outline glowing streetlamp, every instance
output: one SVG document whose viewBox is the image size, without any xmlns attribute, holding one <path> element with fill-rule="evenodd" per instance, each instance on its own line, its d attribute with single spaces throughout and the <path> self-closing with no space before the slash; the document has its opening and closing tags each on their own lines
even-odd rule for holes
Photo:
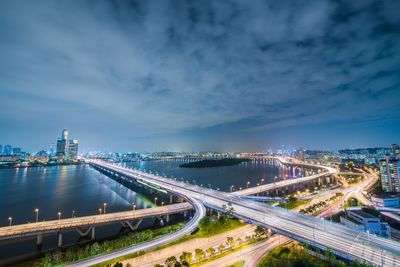
<svg viewBox="0 0 400 267">
<path fill-rule="evenodd" d="M 262 178 L 261 181 L 261 186 L 263 184 L 264 180 L 264 178 Z"/>
<path fill-rule="evenodd" d="M 97 210 L 99 211 L 99 215 L 101 215 L 102 211 L 102 209 L 100 208 Z"/>
<path fill-rule="evenodd" d="M 34 211 L 36 214 L 36 222 L 38 222 L 39 214 L 39 210 L 37 207 Z"/>
<path fill-rule="evenodd" d="M 246 185 L 247 187 L 248 188 L 249 188 L 250 182 L 251 181 L 247 181 Z"/>
<path fill-rule="evenodd" d="M 135 210 L 136 208 L 136 206 L 133 202 L 132 204 L 132 209 Z"/>
<path fill-rule="evenodd" d="M 103 203 L 103 213 L 105 214 L 106 213 L 106 209 L 107 203 Z"/>
<path fill-rule="evenodd" d="M 61 216 L 61 212 L 58 212 L 58 219 L 60 222 Z"/>
<path fill-rule="evenodd" d="M 72 210 L 72 213 L 71 218 L 74 218 L 75 210 Z"/>
<path fill-rule="evenodd" d="M 13 225 L 12 224 L 12 217 L 10 217 L 8 218 L 9 222 L 9 226 Z"/>
<path fill-rule="evenodd" d="M 154 200 L 156 207 L 157 205 L 157 199 L 159 198 L 155 197 Z"/>
</svg>

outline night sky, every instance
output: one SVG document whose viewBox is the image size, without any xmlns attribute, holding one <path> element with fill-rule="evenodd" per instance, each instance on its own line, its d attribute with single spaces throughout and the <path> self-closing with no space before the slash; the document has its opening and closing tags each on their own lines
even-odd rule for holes
<svg viewBox="0 0 400 267">
<path fill-rule="evenodd" d="M 100 149 L 126 151 L 196 150 L 231 151 L 245 150 L 260 151 L 285 145 L 314 149 L 328 149 L 385 146 L 400 142 L 400 1 L 326 1 L 322 0 L 286 1 L 169 1 L 165 0 L 121 1 L 40 1 L 0 0 L 0 143 L 21 146 L 30 152 L 46 148 L 60 135 L 63 128 L 69 129 L 71 136 L 79 139 L 81 149 Z"/>
</svg>

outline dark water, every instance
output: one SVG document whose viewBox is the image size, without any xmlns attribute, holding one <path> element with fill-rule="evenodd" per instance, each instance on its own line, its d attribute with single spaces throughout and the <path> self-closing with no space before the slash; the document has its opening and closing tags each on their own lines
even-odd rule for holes
<svg viewBox="0 0 400 267">
<path fill-rule="evenodd" d="M 155 206 L 150 200 L 143 196 L 138 194 L 96 171 L 87 165 L 72 165 L 70 166 L 63 166 L 32 168 L 6 169 L 0 169 L 0 225 L 5 227 L 9 223 L 8 219 L 11 215 L 13 224 L 32 222 L 36 220 L 35 208 L 39 208 L 39 220 L 50 220 L 58 218 L 57 212 L 62 212 L 62 218 L 71 217 L 74 209 L 76 216 L 80 216 L 98 214 L 98 209 L 103 207 L 103 203 L 107 203 L 106 212 L 126 211 L 132 208 L 132 203 L 136 203 L 137 208 L 145 208 Z M 13 242 L 0 241 L 0 265 L 6 265 L 4 260 L 22 255 L 37 253 L 36 240 Z M 118 224 L 97 228 L 96 233 L 96 239 L 101 239 L 118 234 L 121 228 Z M 57 246 L 57 235 L 43 237 L 42 251 Z M 79 239 L 78 233 L 70 232 L 63 236 L 63 245 L 74 243 Z"/>
<path fill-rule="evenodd" d="M 215 189 L 218 188 L 223 191 L 229 191 L 231 186 L 234 185 L 235 190 L 247 187 L 247 182 L 250 182 L 249 187 L 262 183 L 272 183 L 277 176 L 277 181 L 284 177 L 290 177 L 294 174 L 291 168 L 280 165 L 276 161 L 262 162 L 258 162 L 254 161 L 242 163 L 234 166 L 207 168 L 180 168 L 179 165 L 187 162 L 186 161 L 176 160 L 166 160 L 164 161 L 147 161 L 127 163 L 121 164 L 124 166 L 149 171 L 156 172 L 160 175 L 164 175 L 194 183 L 208 187 L 210 186 Z M 303 175 L 296 172 L 295 175 Z"/>
<path fill-rule="evenodd" d="M 8 217 L 12 217 L 13 224 L 32 222 L 36 220 L 35 208 L 39 208 L 39 220 L 48 220 L 57 219 L 57 212 L 61 212 L 63 218 L 72 216 L 72 211 L 77 216 L 98 214 L 98 209 L 103 207 L 103 203 L 107 203 L 106 213 L 130 210 L 133 202 L 138 208 L 145 208 L 155 206 L 150 199 L 154 200 L 154 192 L 143 192 L 139 194 L 91 168 L 87 165 L 73 165 L 71 166 L 62 166 L 31 168 L 7 169 L 0 169 L 0 226 L 9 225 Z M 234 185 L 236 189 L 247 187 L 247 180 L 252 187 L 262 182 L 267 183 L 272 182 L 275 176 L 280 177 L 291 176 L 293 170 L 271 163 L 248 162 L 235 166 L 197 169 L 179 168 L 182 161 L 169 160 L 167 161 L 148 161 L 137 163 L 123 163 L 126 166 L 159 173 L 169 177 L 182 178 L 192 183 L 205 186 L 229 191 L 230 186 Z M 36 248 L 36 240 L 31 240 L 7 243 L 0 241 L 0 265 L 6 265 L 4 260 L 23 255 L 32 255 L 41 251 Z M 117 235 L 122 228 L 119 224 L 96 228 L 96 239 L 102 239 Z M 57 235 L 44 237 L 42 251 L 56 247 L 57 241 Z M 71 232 L 63 235 L 63 244 L 72 244 L 79 241 L 79 234 Z M 153 224 L 155 220 L 145 223 L 142 227 L 148 227 Z"/>
</svg>

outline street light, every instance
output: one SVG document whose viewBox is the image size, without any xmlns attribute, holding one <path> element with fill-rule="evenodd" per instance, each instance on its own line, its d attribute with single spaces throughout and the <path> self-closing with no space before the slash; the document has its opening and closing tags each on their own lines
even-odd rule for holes
<svg viewBox="0 0 400 267">
<path fill-rule="evenodd" d="M 36 214 L 36 222 L 38 222 L 39 213 L 39 209 L 37 208 L 34 210 Z"/>
<path fill-rule="evenodd" d="M 249 187 L 250 181 L 247 181 L 247 185 L 246 183 L 248 189 Z"/>
<path fill-rule="evenodd" d="M 264 180 L 264 178 L 262 178 L 261 181 L 261 186 L 263 184 Z"/>
<path fill-rule="evenodd" d="M 72 210 L 72 214 L 71 218 L 74 218 L 75 210 Z"/>
<path fill-rule="evenodd" d="M 12 217 L 10 217 L 8 218 L 9 222 L 9 226 L 13 225 L 12 224 Z"/>
<path fill-rule="evenodd" d="M 157 205 L 157 199 L 159 198 L 155 197 L 154 200 L 156 207 Z"/>
<path fill-rule="evenodd" d="M 99 215 L 101 215 L 102 211 L 102 209 L 100 208 L 97 210 L 99 211 Z"/>
<path fill-rule="evenodd" d="M 165 205 L 164 204 L 164 202 L 161 202 L 161 206 Z"/>
<path fill-rule="evenodd" d="M 233 192 L 234 185 L 231 185 L 230 188 L 230 192 Z"/>
<path fill-rule="evenodd" d="M 136 206 L 133 202 L 132 205 L 133 210 L 137 209 L 136 208 Z"/>
<path fill-rule="evenodd" d="M 61 212 L 58 212 L 58 219 L 60 222 L 61 216 Z"/>
<path fill-rule="evenodd" d="M 103 203 L 103 213 L 105 214 L 106 213 L 106 209 L 107 203 Z"/>
</svg>

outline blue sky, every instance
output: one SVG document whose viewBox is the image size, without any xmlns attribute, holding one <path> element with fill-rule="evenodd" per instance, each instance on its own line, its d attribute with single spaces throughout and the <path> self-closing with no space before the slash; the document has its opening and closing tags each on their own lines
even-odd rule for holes
<svg viewBox="0 0 400 267">
<path fill-rule="evenodd" d="M 284 144 L 307 148 L 333 149 L 351 147 L 384 146 L 399 142 L 400 66 L 400 1 L 388 1 L 154 1 L 40 1 L 2 0 L 0 4 L 0 144 L 10 143 L 31 150 L 46 149 L 65 127 L 79 140 L 82 148 L 130 151 L 148 150 L 222 150 L 226 151 L 249 150 L 259 151 Z"/>
</svg>

